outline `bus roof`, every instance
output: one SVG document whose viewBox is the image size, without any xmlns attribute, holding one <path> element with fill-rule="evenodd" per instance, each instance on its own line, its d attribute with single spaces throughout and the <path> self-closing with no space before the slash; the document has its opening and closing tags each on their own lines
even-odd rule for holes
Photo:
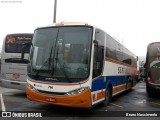
<svg viewBox="0 0 160 120">
<path fill-rule="evenodd" d="M 54 23 L 47 25 L 50 26 L 61 26 L 74 25 L 88 25 L 88 23 L 82 22 L 61 22 L 59 23 Z"/>
<path fill-rule="evenodd" d="M 101 29 L 103 32 L 104 30 L 94 25 L 86 23 L 87 22 L 60 22 L 58 23 L 54 23 L 44 26 L 39 27 L 36 29 L 43 28 L 51 27 L 58 26 L 74 26 L 78 25 L 77 26 L 81 25 L 84 26 L 82 25 L 87 26 L 93 26 L 95 28 Z M 120 44 L 124 47 L 130 52 L 136 57 L 135 53 L 134 55 L 130 50 L 127 49 L 129 48 L 126 48 L 124 44 L 119 41 L 116 37 L 109 35 L 111 34 L 105 33 L 111 37 Z"/>
<path fill-rule="evenodd" d="M 8 34 L 5 36 L 12 35 L 25 35 L 26 34 L 33 35 L 33 33 L 10 33 L 12 34 Z"/>
<path fill-rule="evenodd" d="M 160 43 L 160 42 L 153 42 L 148 45 L 149 46 L 155 44 Z"/>
</svg>

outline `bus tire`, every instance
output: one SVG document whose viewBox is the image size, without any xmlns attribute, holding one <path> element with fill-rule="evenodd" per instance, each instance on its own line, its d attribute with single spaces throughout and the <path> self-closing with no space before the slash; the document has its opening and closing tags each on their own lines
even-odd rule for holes
<svg viewBox="0 0 160 120">
<path fill-rule="evenodd" d="M 111 87 L 109 87 L 106 89 L 105 96 L 105 100 L 102 104 L 102 106 L 104 106 L 108 105 L 111 100 L 112 96 L 112 91 Z"/>
<path fill-rule="evenodd" d="M 146 90 L 148 95 L 151 96 L 152 96 L 153 93 L 151 91 L 148 85 L 148 83 L 146 83 Z"/>
</svg>

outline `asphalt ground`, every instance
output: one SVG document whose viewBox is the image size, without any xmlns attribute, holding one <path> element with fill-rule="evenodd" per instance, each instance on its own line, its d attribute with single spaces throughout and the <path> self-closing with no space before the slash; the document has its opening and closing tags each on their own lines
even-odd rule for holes
<svg viewBox="0 0 160 120">
<path fill-rule="evenodd" d="M 77 120 L 81 119 L 85 120 L 96 119 L 94 120 L 104 119 L 115 120 L 115 119 L 119 120 L 123 119 L 124 120 L 132 120 L 136 119 L 143 120 L 159 120 L 160 118 L 160 117 L 153 116 L 149 117 L 145 117 L 137 116 L 138 113 L 143 114 L 143 113 L 152 114 L 154 113 L 160 115 L 160 96 L 154 95 L 155 96 L 150 96 L 146 93 L 146 89 L 145 82 L 141 81 L 131 90 L 127 91 L 120 94 L 112 98 L 112 100 L 107 106 L 103 106 L 99 105 L 89 110 L 83 109 L 73 108 L 58 106 L 47 104 L 45 104 L 33 101 L 29 101 L 26 97 L 26 95 L 25 91 L 3 88 L 0 87 L 0 100 L 1 98 L 0 107 L 0 111 L 18 112 L 25 113 L 25 112 L 42 113 L 42 118 L 22 118 L 25 119 L 31 119 L 29 120 L 36 119 L 41 120 L 41 119 L 66 120 Z M 0 117 L 0 120 L 6 119 L 8 120 L 12 120 L 13 118 L 9 118 Z M 13 119 L 22 119 L 19 117 L 17 117 Z"/>
</svg>

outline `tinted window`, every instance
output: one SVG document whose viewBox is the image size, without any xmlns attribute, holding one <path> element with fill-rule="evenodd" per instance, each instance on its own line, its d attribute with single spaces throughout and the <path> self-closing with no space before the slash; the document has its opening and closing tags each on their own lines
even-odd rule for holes
<svg viewBox="0 0 160 120">
<path fill-rule="evenodd" d="M 116 59 L 116 54 L 115 50 L 116 46 L 116 42 L 112 37 L 107 34 L 106 35 L 106 56 L 111 58 Z"/>
<path fill-rule="evenodd" d="M 97 40 L 99 45 L 104 46 L 105 36 L 105 32 L 99 29 L 96 29 L 95 36 L 96 41 Z"/>
<path fill-rule="evenodd" d="M 62 80 L 58 78 L 64 78 L 68 75 L 68 78 L 76 80 L 76 79 L 80 79 L 85 78 L 89 76 L 90 51 L 91 47 L 90 44 L 92 36 L 92 28 L 90 27 L 83 27 L 78 26 L 72 27 L 66 26 L 68 27 L 57 27 L 38 29 L 36 30 L 34 35 L 33 42 L 33 49 L 30 57 L 33 69 L 39 71 L 39 75 L 41 76 L 45 76 L 58 77 L 56 78 L 62 81 Z"/>
<path fill-rule="evenodd" d="M 5 52 L 10 53 L 20 53 L 22 52 L 22 48 L 24 47 L 25 44 L 25 53 L 29 53 L 31 44 L 30 44 L 32 40 L 33 35 L 31 34 L 10 34 L 12 35 L 7 35 L 5 41 Z"/>
<path fill-rule="evenodd" d="M 123 46 L 119 43 L 116 41 L 116 56 L 117 60 L 118 60 L 122 62 L 123 62 L 124 53 L 123 52 Z"/>
<path fill-rule="evenodd" d="M 160 62 L 160 43 L 153 43 L 155 44 L 151 44 L 149 48 L 149 61 L 151 62 L 157 60 L 159 60 Z"/>
<path fill-rule="evenodd" d="M 151 69 L 151 74 L 153 81 L 154 79 L 156 83 L 160 84 L 160 73 L 159 75 L 160 71 L 160 61 L 158 62 L 159 61 L 155 61 L 151 63 L 153 64 L 150 65 Z"/>
<path fill-rule="evenodd" d="M 113 38 L 107 34 L 106 35 L 106 57 L 108 57 L 114 59 L 115 59 L 124 63 L 135 66 L 137 65 L 136 62 L 136 57 L 126 48 L 118 42 Z"/>
<path fill-rule="evenodd" d="M 148 57 L 147 55 L 148 59 L 147 59 L 149 62 L 148 66 L 150 71 L 151 71 L 151 76 L 154 81 L 155 79 L 155 83 L 156 83 L 160 84 L 160 73 L 159 75 L 160 71 L 160 43 L 155 43 L 151 44 L 148 48 L 149 48 L 148 51 Z"/>
</svg>

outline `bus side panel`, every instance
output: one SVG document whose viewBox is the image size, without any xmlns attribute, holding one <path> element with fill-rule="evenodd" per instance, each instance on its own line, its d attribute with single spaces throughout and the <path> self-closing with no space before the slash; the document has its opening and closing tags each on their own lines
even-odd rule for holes
<svg viewBox="0 0 160 120">
<path fill-rule="evenodd" d="M 112 87 L 112 96 L 116 95 L 117 94 L 126 90 L 126 77 L 124 76 L 102 76 L 98 78 L 92 82 L 92 105 L 94 105 L 95 107 L 95 105 L 100 103 L 104 101 L 105 99 L 105 94 L 107 88 L 108 90 L 109 83 Z"/>
<path fill-rule="evenodd" d="M 136 68 L 134 69 L 133 67 L 124 65 L 119 63 L 114 63 L 110 61 L 106 61 L 105 64 L 104 70 L 102 76 L 98 77 L 94 79 L 93 78 L 92 87 L 92 105 L 95 105 L 100 103 L 104 101 L 105 99 L 105 93 L 108 88 L 109 85 L 113 86 L 112 87 L 112 96 L 114 96 L 128 89 L 131 89 L 136 83 Z"/>
<path fill-rule="evenodd" d="M 109 81 L 110 81 L 107 86 L 111 83 L 112 85 L 112 96 L 113 96 L 126 90 L 126 76 L 111 76 L 107 78 L 108 80 Z"/>
<path fill-rule="evenodd" d="M 98 104 L 103 101 L 105 100 L 106 85 L 106 81 L 104 77 L 103 76 L 99 76 L 99 77 L 94 79 L 92 83 L 91 95 L 92 99 L 91 97 L 92 101 L 92 106 Z"/>
</svg>

